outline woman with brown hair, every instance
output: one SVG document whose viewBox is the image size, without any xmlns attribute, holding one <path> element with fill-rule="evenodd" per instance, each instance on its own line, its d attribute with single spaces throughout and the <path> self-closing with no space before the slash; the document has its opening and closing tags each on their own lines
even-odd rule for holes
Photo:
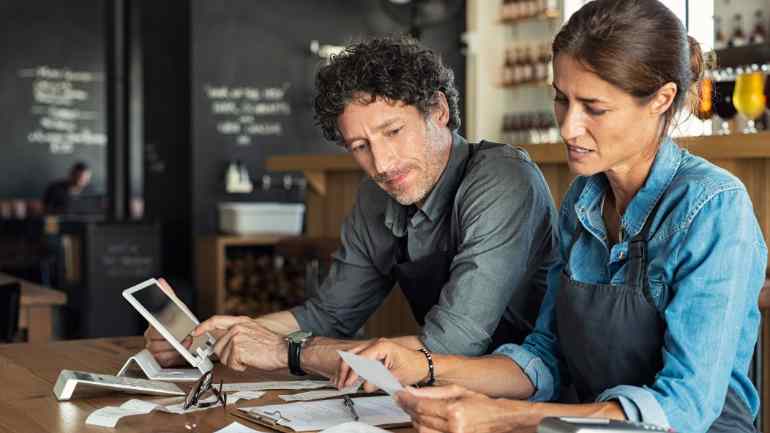
<svg viewBox="0 0 770 433">
<path fill-rule="evenodd" d="M 659 0 L 594 0 L 575 13 L 554 39 L 554 107 L 571 171 L 578 175 L 564 198 L 559 215 L 561 263 L 549 273 L 548 289 L 534 332 L 520 345 L 504 344 L 491 356 L 477 358 L 428 354 L 383 341 L 359 349 L 360 354 L 381 360 L 405 385 L 434 380 L 452 386 L 414 389 L 399 393 L 398 401 L 410 414 L 419 432 L 532 431 L 544 416 L 587 416 L 649 422 L 684 432 L 754 432 L 753 420 L 759 407 L 758 393 L 747 376 L 760 322 L 757 301 L 767 267 L 767 249 L 744 185 L 729 173 L 679 147 L 667 136 L 675 120 L 704 71 L 699 45 L 688 36 L 680 20 Z M 346 385 L 356 378 L 347 367 L 339 368 L 338 385 Z M 566 400 L 561 391 L 569 387 L 576 392 L 577 404 L 551 403 Z"/>
</svg>

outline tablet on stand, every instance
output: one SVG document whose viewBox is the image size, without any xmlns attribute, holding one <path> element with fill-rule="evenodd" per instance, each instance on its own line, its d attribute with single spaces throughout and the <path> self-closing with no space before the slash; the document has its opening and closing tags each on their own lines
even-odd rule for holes
<svg viewBox="0 0 770 433">
<path fill-rule="evenodd" d="M 194 368 L 180 369 L 167 369 L 160 366 L 149 351 L 145 349 L 132 356 L 121 369 L 117 376 L 126 376 L 135 375 L 140 371 L 148 378 L 156 380 L 181 381 L 195 381 L 214 367 L 210 357 L 213 353 L 215 339 L 208 333 L 199 337 L 194 337 L 189 350 L 181 343 L 200 322 L 184 303 L 172 292 L 163 288 L 156 279 L 150 279 L 123 291 L 123 296 L 182 356 Z"/>
</svg>

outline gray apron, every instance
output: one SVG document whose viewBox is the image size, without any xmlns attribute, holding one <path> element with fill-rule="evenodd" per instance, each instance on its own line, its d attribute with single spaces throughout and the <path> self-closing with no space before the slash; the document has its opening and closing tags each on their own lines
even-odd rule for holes
<svg viewBox="0 0 770 433">
<path fill-rule="evenodd" d="M 449 279 L 451 262 L 456 254 L 456 242 L 455 235 L 457 225 L 452 213 L 450 220 L 449 247 L 444 251 L 436 251 L 420 259 L 412 261 L 408 252 L 406 235 L 397 239 L 395 251 L 395 262 L 391 270 L 391 274 L 398 283 L 409 304 L 415 319 L 420 326 L 424 326 L 426 313 L 439 302 L 439 298 L 443 287 Z M 531 330 L 522 328 L 501 317 L 488 348 L 488 354 L 502 344 L 512 342 L 521 343 Z M 496 143 L 482 142 L 477 145 L 469 144 L 469 153 L 460 178 L 464 178 L 471 160 L 476 152 L 480 150 L 505 145 Z M 412 217 L 418 208 L 409 206 L 408 219 Z M 533 305 L 532 308 L 539 308 L 539 305 Z M 455 191 L 452 197 L 457 197 Z M 449 206 L 450 212 L 453 206 Z"/>
<path fill-rule="evenodd" d="M 558 341 L 580 402 L 594 402 L 598 395 L 605 390 L 622 384 L 635 386 L 652 385 L 656 375 L 662 368 L 662 347 L 666 324 L 663 318 L 663 310 L 658 310 L 652 299 L 647 282 L 647 242 L 650 224 L 656 206 L 641 232 L 630 241 L 625 285 L 588 284 L 572 280 L 566 266 L 562 278 L 562 287 L 556 301 L 556 314 Z M 748 405 L 729 387 L 722 412 L 709 429 L 709 433 L 731 433 L 756 432 Z M 575 242 L 583 232 L 579 221 L 576 235 L 568 255 L 568 261 Z"/>
</svg>

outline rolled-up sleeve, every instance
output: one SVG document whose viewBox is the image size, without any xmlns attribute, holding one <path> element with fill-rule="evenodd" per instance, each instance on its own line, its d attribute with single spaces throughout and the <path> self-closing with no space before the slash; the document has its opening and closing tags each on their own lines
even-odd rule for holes
<svg viewBox="0 0 770 433">
<path fill-rule="evenodd" d="M 667 428 L 670 427 L 668 419 L 662 407 L 655 397 L 652 392 L 641 387 L 626 385 L 621 385 L 606 390 L 597 397 L 597 401 L 601 402 L 615 400 L 621 405 L 626 417 L 629 421 L 649 423 Z"/>
<path fill-rule="evenodd" d="M 351 338 L 371 315 L 382 303 L 394 286 L 394 280 L 388 275 L 384 275 L 375 267 L 362 239 L 367 235 L 362 206 L 365 201 L 360 195 L 368 193 L 363 187 L 355 206 L 343 224 L 341 232 L 341 247 L 333 256 L 333 260 L 329 273 L 316 294 L 301 305 L 290 309 L 301 329 L 311 331 L 315 334 L 335 338 Z"/>
<path fill-rule="evenodd" d="M 426 347 L 435 352 L 468 355 L 479 355 L 486 352 L 492 335 L 509 304 L 519 306 L 522 311 L 532 288 L 531 275 L 545 258 L 533 256 L 544 250 L 543 242 L 553 242 L 553 248 L 545 251 L 555 250 L 555 215 L 547 185 L 534 164 L 525 159 L 507 157 L 488 161 L 474 172 L 470 170 L 456 198 L 456 207 L 460 224 L 460 236 L 457 253 L 451 263 L 449 280 L 443 287 L 438 304 L 428 312 L 420 337 Z"/>
<path fill-rule="evenodd" d="M 746 371 L 759 327 L 758 295 L 764 281 L 767 251 L 759 231 L 748 194 L 742 189 L 732 189 L 703 200 L 703 205 L 673 244 L 677 246 L 668 260 L 676 262 L 671 279 L 673 296 L 664 312 L 666 327 L 662 351 L 663 367 L 650 387 L 620 386 L 606 391 L 600 398 L 604 400 L 618 399 L 631 419 L 637 413 L 638 420 L 669 425 L 677 431 L 705 432 L 721 413 L 733 370 Z M 747 408 L 756 414 L 756 405 L 750 407 L 747 400 Z M 741 365 L 736 365 L 737 353 L 741 354 Z"/>
</svg>

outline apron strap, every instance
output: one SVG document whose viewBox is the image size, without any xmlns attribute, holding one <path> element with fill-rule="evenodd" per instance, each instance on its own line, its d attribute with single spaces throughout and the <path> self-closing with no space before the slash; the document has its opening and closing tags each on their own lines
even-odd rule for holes
<svg viewBox="0 0 770 433">
<path fill-rule="evenodd" d="M 634 287 L 641 291 L 647 301 L 661 313 L 667 302 L 661 302 L 660 305 L 653 299 L 649 289 L 647 278 L 647 243 L 650 237 L 651 224 L 662 202 L 660 196 L 657 202 L 649 214 L 641 231 L 629 241 L 628 259 L 626 277 L 626 284 Z"/>
<path fill-rule="evenodd" d="M 647 301 L 657 309 L 660 313 L 668 301 L 660 303 L 660 307 L 653 299 L 648 289 L 647 278 L 647 244 L 652 221 L 663 200 L 659 199 L 648 216 L 641 231 L 629 241 L 627 266 L 626 273 L 626 285 L 633 287 L 641 291 Z M 584 230 L 579 220 L 576 220 L 576 228 L 574 237 L 567 252 L 567 262 L 568 264 L 574 246 Z M 570 276 L 569 269 L 565 266 L 564 274 Z"/>
</svg>

